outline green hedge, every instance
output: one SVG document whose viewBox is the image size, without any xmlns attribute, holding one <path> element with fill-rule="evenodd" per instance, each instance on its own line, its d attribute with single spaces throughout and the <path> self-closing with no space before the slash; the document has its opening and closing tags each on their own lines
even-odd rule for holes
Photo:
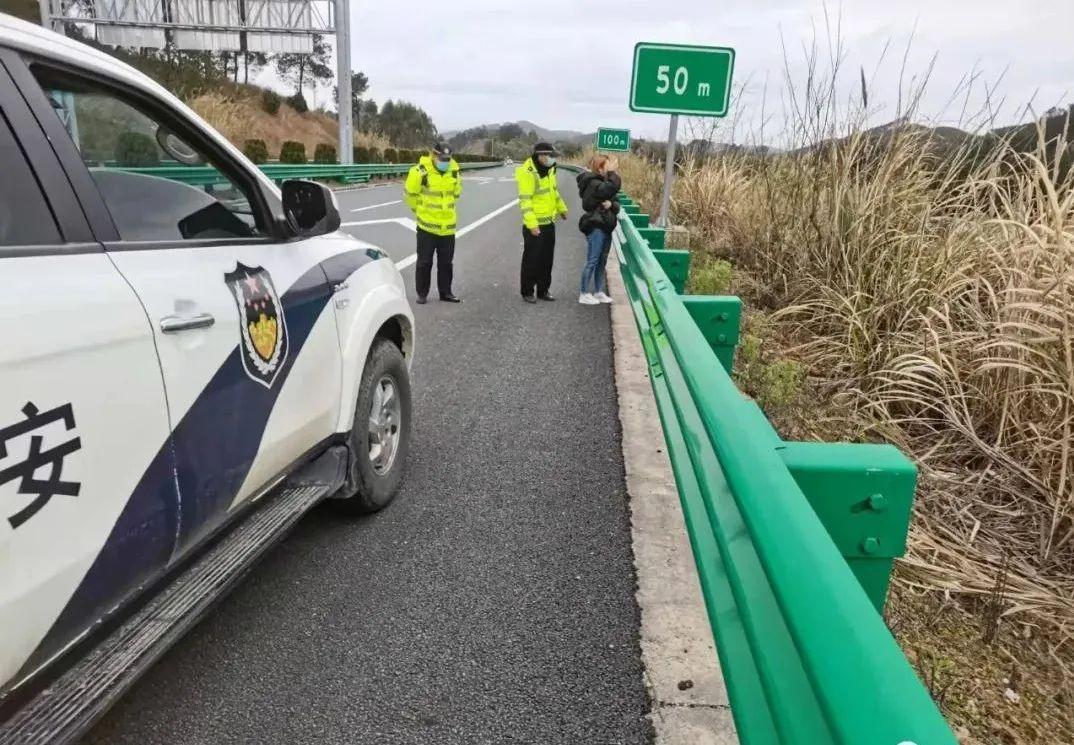
<svg viewBox="0 0 1074 745">
<path fill-rule="evenodd" d="M 280 163 L 299 164 L 305 164 L 307 161 L 306 151 L 304 143 L 293 141 L 285 141 L 281 147 L 279 159 Z"/>
<path fill-rule="evenodd" d="M 371 162 L 369 158 L 369 148 L 362 146 L 355 146 L 353 149 L 353 159 L 354 163 L 367 163 Z"/>
<path fill-rule="evenodd" d="M 314 159 L 314 163 L 337 163 L 337 155 L 336 148 L 332 145 L 324 143 L 320 143 L 315 146 Z"/>
<path fill-rule="evenodd" d="M 128 131 L 119 135 L 116 147 L 115 155 L 118 165 L 130 167 L 151 166 L 159 166 L 159 147 L 154 139 L 148 135 L 138 132 Z"/>
<path fill-rule="evenodd" d="M 254 164 L 262 164 L 268 162 L 268 153 L 267 146 L 264 140 L 260 139 L 247 139 L 244 144 L 243 152 Z"/>
<path fill-rule="evenodd" d="M 384 161 L 387 163 L 398 163 L 398 151 L 394 148 L 386 148 L 383 153 Z"/>
</svg>

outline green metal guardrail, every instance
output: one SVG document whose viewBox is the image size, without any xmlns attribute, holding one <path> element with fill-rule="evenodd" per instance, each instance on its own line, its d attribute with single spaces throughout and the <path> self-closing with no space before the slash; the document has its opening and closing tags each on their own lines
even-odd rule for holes
<svg viewBox="0 0 1074 745">
<path fill-rule="evenodd" d="M 739 298 L 681 296 L 689 267 L 689 252 L 664 250 L 664 230 L 650 227 L 648 217 L 625 195 L 617 240 L 622 273 L 646 357 L 707 609 L 741 742 L 751 745 L 782 743 L 858 745 L 954 745 L 955 738 L 880 617 L 892 563 L 903 552 L 916 475 L 913 465 L 890 445 L 782 442 L 758 406 L 737 390 L 730 376 L 740 311 Z"/>
<path fill-rule="evenodd" d="M 338 164 L 330 163 L 290 164 L 270 163 L 259 166 L 267 176 L 277 182 L 289 179 L 318 179 L 339 181 L 345 183 L 362 183 L 376 177 L 401 176 L 406 174 L 413 164 Z M 115 166 L 120 170 L 165 178 L 196 186 L 209 186 L 229 183 L 227 178 L 211 166 L 166 165 L 168 166 L 135 167 Z M 462 170 L 471 170 L 499 167 L 502 163 L 473 162 L 459 164 Z"/>
</svg>

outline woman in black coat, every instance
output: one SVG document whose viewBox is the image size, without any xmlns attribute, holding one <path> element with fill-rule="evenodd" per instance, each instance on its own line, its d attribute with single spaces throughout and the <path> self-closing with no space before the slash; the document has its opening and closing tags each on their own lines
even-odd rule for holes
<svg viewBox="0 0 1074 745">
<path fill-rule="evenodd" d="M 582 204 L 583 214 L 579 222 L 579 228 L 587 237 L 588 244 L 586 261 L 582 271 L 579 303 L 590 305 L 614 302 L 607 293 L 606 264 L 611 242 L 611 237 L 617 223 L 617 217 L 620 207 L 617 196 L 621 187 L 617 161 L 605 155 L 596 155 L 590 160 L 589 170 L 576 177 Z"/>
</svg>

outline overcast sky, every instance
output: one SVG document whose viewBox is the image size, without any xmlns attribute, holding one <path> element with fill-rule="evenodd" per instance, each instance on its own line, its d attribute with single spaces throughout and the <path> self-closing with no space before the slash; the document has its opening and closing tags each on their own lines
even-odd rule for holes
<svg viewBox="0 0 1074 745">
<path fill-rule="evenodd" d="M 600 126 L 629 127 L 637 137 L 666 137 L 667 116 L 630 113 L 627 102 L 634 43 L 648 41 L 721 45 L 736 48 L 735 86 L 746 86 L 730 107 L 741 116 L 740 131 L 758 121 L 766 79 L 768 112 L 779 109 L 784 80 L 781 33 L 790 55 L 792 75 L 803 75 L 802 48 L 816 34 L 825 39 L 825 5 L 816 0 L 618 0 L 598 3 L 587 0 L 544 0 L 539 4 L 481 0 L 394 2 L 351 0 L 354 67 L 369 75 L 373 99 L 405 98 L 425 108 L 442 131 L 492 122 L 527 119 L 545 127 L 591 131 Z M 969 106 L 974 112 L 984 105 L 985 85 L 998 85 L 995 95 L 1006 100 L 999 123 L 1024 120 L 1029 101 L 1038 112 L 1054 105 L 1074 102 L 1074 0 L 846 0 L 826 6 L 832 27 L 839 22 L 846 55 L 845 96 L 860 90 L 859 68 L 863 65 L 869 84 L 871 123 L 880 124 L 895 116 L 901 58 L 913 34 L 907 67 L 910 74 L 923 74 L 934 53 L 939 58 L 922 106 L 923 116 L 957 125 L 963 103 L 947 104 L 961 77 L 976 71 L 980 76 Z M 888 40 L 892 46 L 883 62 L 880 53 Z"/>
</svg>

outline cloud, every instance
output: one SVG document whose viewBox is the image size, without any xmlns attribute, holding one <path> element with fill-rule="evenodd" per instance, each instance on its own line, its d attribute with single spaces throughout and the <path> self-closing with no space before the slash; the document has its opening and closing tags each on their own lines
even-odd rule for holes
<svg viewBox="0 0 1074 745">
<path fill-rule="evenodd" d="M 474 0 L 456 0 L 452 3 L 352 3 L 352 63 L 369 75 L 374 99 L 405 98 L 427 109 L 441 129 L 456 129 L 488 122 L 528 119 L 547 127 L 592 131 L 598 126 L 629 126 L 638 136 L 661 137 L 666 135 L 667 117 L 630 113 L 627 104 L 633 45 L 640 40 L 735 46 L 737 85 L 748 84 L 731 108 L 746 122 L 758 120 L 766 81 L 770 114 L 785 94 L 783 44 L 787 49 L 791 79 L 804 79 L 804 46 L 815 33 L 823 49 L 829 44 L 824 5 L 815 1 L 763 0 L 734 5 L 710 0 L 621 0 L 611 5 L 585 0 L 546 0 L 539 7 Z M 924 73 L 935 54 L 936 63 L 922 107 L 924 115 L 948 121 L 959 113 L 942 109 L 963 76 L 977 69 L 982 81 L 999 82 L 995 95 L 1008 101 L 1005 117 L 1016 120 L 1035 94 L 1040 109 L 1074 97 L 1074 47 L 1067 38 L 1074 23 L 1074 4 L 1066 0 L 1022 0 L 1014 13 L 1008 0 L 844 0 L 827 8 L 827 18 L 842 40 L 848 99 L 857 90 L 859 67 L 866 71 L 877 122 L 894 114 L 900 82 Z M 969 107 L 982 106 L 986 98 L 983 83 L 970 97 Z M 909 42 L 908 75 L 901 70 L 903 52 Z"/>
</svg>

